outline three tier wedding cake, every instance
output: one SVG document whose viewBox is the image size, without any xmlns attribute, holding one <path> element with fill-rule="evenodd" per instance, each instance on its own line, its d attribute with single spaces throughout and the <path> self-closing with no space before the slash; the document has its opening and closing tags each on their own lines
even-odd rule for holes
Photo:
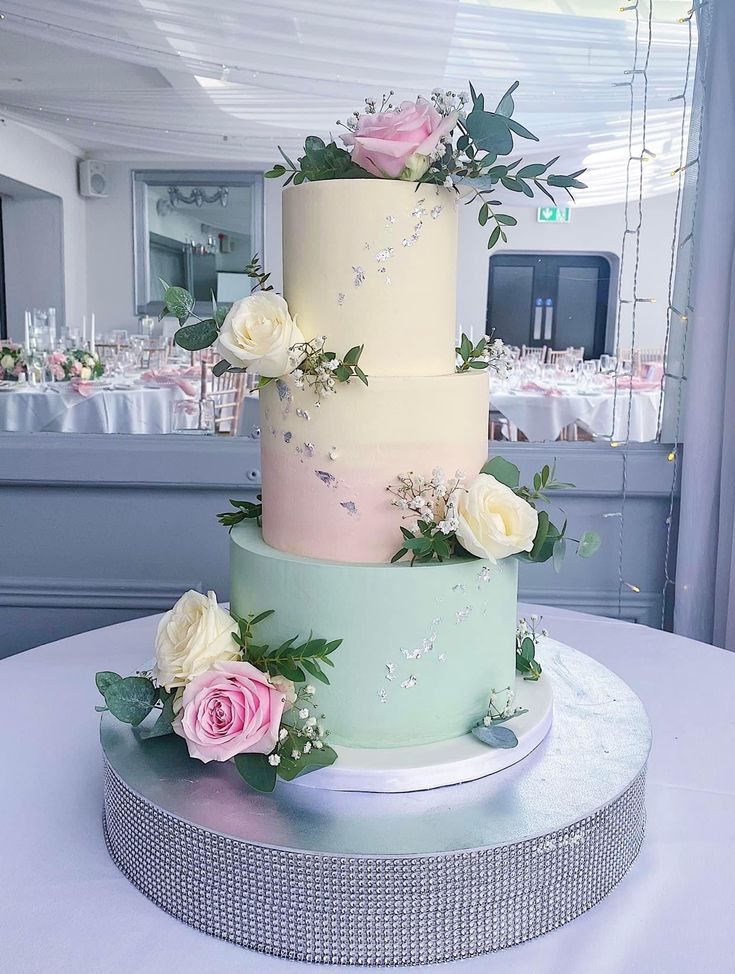
<svg viewBox="0 0 735 974">
<path fill-rule="evenodd" d="M 245 269 L 254 282 L 253 293 L 203 320 L 196 315 L 194 296 L 180 287 L 166 285 L 164 310 L 181 321 L 175 341 L 193 351 L 213 346 L 221 357 L 213 372 L 245 371 L 259 375 L 262 495 L 238 502 L 219 519 L 231 528 L 231 611 L 218 605 L 214 594 L 187 593 L 159 625 L 154 669 L 128 678 L 104 671 L 96 681 L 112 714 L 136 726 L 154 710 L 157 719 L 141 735 L 180 734 L 191 756 L 205 762 L 233 760 L 245 780 L 262 790 L 332 764 L 351 749 L 387 752 L 473 737 L 487 746 L 508 749 L 519 742 L 506 722 L 528 712 L 513 702 L 516 670 L 528 681 L 539 678 L 535 628 L 516 630 L 518 560 L 561 563 L 569 539 L 541 506 L 561 486 L 548 464 L 525 487 L 517 467 L 500 457 L 487 459 L 489 371 L 508 368 L 501 341 L 456 335 L 458 205 L 461 198 L 479 203 L 478 218 L 492 248 L 516 222 L 493 197 L 500 187 L 527 195 L 583 186 L 578 176 L 551 174 L 552 163 L 498 162 L 513 151 L 514 137 L 536 138 L 513 118 L 513 84 L 492 112 L 481 95 L 440 92 L 394 107 L 387 98 L 348 119 L 342 147 L 310 135 L 297 165 L 287 156 L 265 176 L 286 179 L 283 201 L 284 294 L 275 293 L 257 255 Z M 592 554 L 599 540 L 589 532 L 576 541 L 578 555 Z"/>
</svg>

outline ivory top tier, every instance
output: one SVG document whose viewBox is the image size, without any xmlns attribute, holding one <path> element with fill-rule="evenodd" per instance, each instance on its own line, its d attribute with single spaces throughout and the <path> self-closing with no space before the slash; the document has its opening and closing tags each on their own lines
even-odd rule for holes
<svg viewBox="0 0 735 974">
<path fill-rule="evenodd" d="M 360 364 L 368 375 L 383 376 L 440 375 L 454 373 L 456 316 L 457 205 L 455 192 L 441 187 L 383 179 L 342 179 L 306 183 L 283 192 L 283 242 L 284 294 L 306 339 L 325 334 L 328 348 L 341 355 L 354 345 L 365 345 Z"/>
</svg>

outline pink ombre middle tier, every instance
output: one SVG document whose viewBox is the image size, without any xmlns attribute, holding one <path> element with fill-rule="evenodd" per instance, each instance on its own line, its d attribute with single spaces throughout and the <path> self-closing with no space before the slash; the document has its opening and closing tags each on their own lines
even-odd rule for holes
<svg viewBox="0 0 735 974">
<path fill-rule="evenodd" d="M 400 528 L 404 513 L 392 506 L 387 487 L 395 484 L 398 473 L 412 471 L 429 479 L 436 467 L 450 476 L 459 470 L 469 477 L 477 474 L 487 458 L 488 375 L 482 371 L 453 375 L 369 378 L 369 389 L 354 379 L 317 405 L 312 391 L 296 389 L 292 380 L 279 380 L 261 389 L 261 448 L 264 540 L 274 548 L 301 556 L 348 562 L 388 562 L 401 546 Z"/>
</svg>

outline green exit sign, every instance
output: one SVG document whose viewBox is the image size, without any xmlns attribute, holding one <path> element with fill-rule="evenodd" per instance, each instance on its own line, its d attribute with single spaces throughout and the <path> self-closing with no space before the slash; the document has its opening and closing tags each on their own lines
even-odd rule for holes
<svg viewBox="0 0 735 974">
<path fill-rule="evenodd" d="M 542 223 L 569 223 L 571 220 L 571 207 L 550 207 L 543 206 L 538 208 L 537 215 L 537 222 Z"/>
</svg>

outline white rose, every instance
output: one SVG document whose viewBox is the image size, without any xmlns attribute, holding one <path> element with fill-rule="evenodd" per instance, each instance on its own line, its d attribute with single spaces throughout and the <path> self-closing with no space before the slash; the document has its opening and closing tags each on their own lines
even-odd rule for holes
<svg viewBox="0 0 735 974">
<path fill-rule="evenodd" d="M 224 321 L 216 344 L 219 352 L 231 365 L 247 369 L 266 377 L 279 377 L 290 371 L 298 364 L 288 352 L 296 344 L 304 342 L 304 337 L 289 313 L 288 306 L 284 298 L 272 292 L 257 292 L 234 303 Z"/>
<path fill-rule="evenodd" d="M 0 367 L 4 370 L 8 371 L 14 368 L 15 362 L 14 358 L 11 355 L 7 354 L 0 359 Z"/>
<path fill-rule="evenodd" d="M 461 495 L 457 505 L 458 526 L 455 533 L 463 547 L 476 556 L 494 561 L 532 548 L 538 525 L 538 515 L 534 508 L 491 475 L 481 473 Z"/>
<path fill-rule="evenodd" d="M 90 380 L 92 376 L 92 370 L 85 366 L 81 368 L 80 376 L 82 380 Z"/>
<path fill-rule="evenodd" d="M 238 631 L 238 625 L 228 612 L 218 605 L 215 593 L 210 591 L 206 596 L 191 589 L 179 599 L 172 609 L 165 613 L 159 624 L 155 640 L 156 662 L 153 679 L 167 690 L 185 685 L 194 677 L 212 668 L 215 662 L 230 660 L 238 656 L 240 649 L 231 636 Z"/>
<path fill-rule="evenodd" d="M 86 365 L 91 367 L 95 365 L 96 359 L 91 355 L 87 355 L 84 360 Z"/>
</svg>

